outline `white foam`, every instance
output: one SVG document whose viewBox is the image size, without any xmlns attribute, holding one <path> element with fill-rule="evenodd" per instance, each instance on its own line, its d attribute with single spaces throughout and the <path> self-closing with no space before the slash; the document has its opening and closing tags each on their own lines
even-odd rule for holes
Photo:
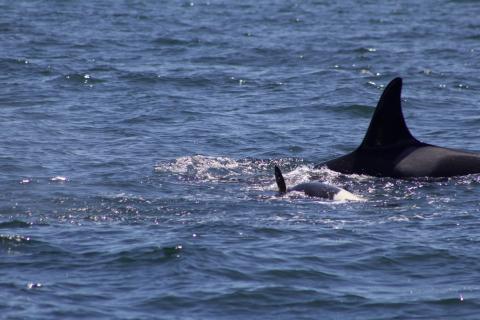
<svg viewBox="0 0 480 320">
<path fill-rule="evenodd" d="M 226 157 L 215 157 L 209 156 L 195 155 L 193 156 L 186 156 L 178 158 L 173 162 L 167 163 L 158 163 L 155 167 L 155 172 L 168 172 L 180 175 L 193 177 L 199 180 L 210 181 L 228 180 L 253 171 L 250 163 L 245 163 Z"/>
<path fill-rule="evenodd" d="M 334 196 L 334 201 L 365 201 L 365 199 L 346 190 L 342 189 Z"/>
<path fill-rule="evenodd" d="M 67 177 L 63 176 L 57 176 L 53 177 L 49 180 L 56 182 L 64 182 L 68 180 Z"/>
<path fill-rule="evenodd" d="M 236 160 L 225 157 L 213 157 L 198 155 L 193 156 L 186 156 L 177 158 L 174 163 L 163 163 L 155 165 L 155 171 L 160 172 L 166 171 L 176 173 L 187 173 L 189 169 L 194 168 L 200 171 L 204 171 L 210 168 L 224 169 L 235 169 L 239 167 L 239 164 Z"/>
</svg>

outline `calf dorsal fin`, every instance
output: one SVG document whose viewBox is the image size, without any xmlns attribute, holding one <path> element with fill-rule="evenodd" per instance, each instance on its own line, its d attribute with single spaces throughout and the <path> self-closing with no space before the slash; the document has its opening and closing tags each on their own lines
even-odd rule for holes
<svg viewBox="0 0 480 320">
<path fill-rule="evenodd" d="M 286 193 L 287 190 L 285 182 L 282 174 L 281 171 L 278 166 L 275 166 L 275 176 L 277 185 L 280 193 Z"/>
</svg>

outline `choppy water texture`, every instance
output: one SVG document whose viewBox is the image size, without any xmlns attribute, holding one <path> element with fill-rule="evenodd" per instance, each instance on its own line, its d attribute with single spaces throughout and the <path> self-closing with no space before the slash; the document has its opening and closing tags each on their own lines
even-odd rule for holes
<svg viewBox="0 0 480 320">
<path fill-rule="evenodd" d="M 17 319 L 478 319 L 480 292 L 479 176 L 434 180 L 399 180 L 339 175 L 324 169 L 314 170 L 313 165 L 352 150 L 360 143 L 383 86 L 396 75 L 404 77 L 404 110 L 408 125 L 419 140 L 450 147 L 480 151 L 480 7 L 476 1 L 153 1 L 0 1 L 0 184 L 0 318 Z M 280 164 L 289 184 L 316 179 L 332 183 L 366 198 L 366 202 L 333 202 L 293 195 L 276 197 L 272 165 Z"/>
</svg>

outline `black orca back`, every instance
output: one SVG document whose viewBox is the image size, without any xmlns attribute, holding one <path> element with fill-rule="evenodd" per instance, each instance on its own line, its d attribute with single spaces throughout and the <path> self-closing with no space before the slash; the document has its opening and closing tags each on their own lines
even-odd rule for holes
<svg viewBox="0 0 480 320">
<path fill-rule="evenodd" d="M 363 141 L 357 149 L 350 153 L 316 166 L 317 167 L 326 166 L 332 170 L 347 174 L 363 174 L 382 177 L 386 176 L 395 178 L 414 177 L 446 177 L 470 174 L 480 173 L 480 154 L 444 148 L 420 142 L 414 138 L 406 125 L 402 111 L 401 100 L 402 78 L 395 78 L 386 87 L 378 103 Z"/>
<path fill-rule="evenodd" d="M 339 188 L 334 186 L 319 182 L 305 182 L 307 183 L 302 183 L 290 189 L 290 191 L 295 191 L 304 192 L 307 196 L 323 198 L 333 200 L 335 199 L 335 195 L 339 193 L 342 190 Z"/>
</svg>

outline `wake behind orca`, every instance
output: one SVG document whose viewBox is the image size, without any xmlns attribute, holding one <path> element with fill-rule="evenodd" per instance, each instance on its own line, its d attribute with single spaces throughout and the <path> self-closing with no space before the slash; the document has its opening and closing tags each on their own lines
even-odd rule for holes
<svg viewBox="0 0 480 320">
<path fill-rule="evenodd" d="M 316 168 L 324 166 L 334 171 L 346 174 L 360 174 L 381 177 L 406 178 L 411 177 L 448 177 L 480 173 L 480 154 L 435 146 L 418 141 L 410 132 L 406 125 L 401 108 L 401 100 L 402 78 L 395 78 L 386 87 L 378 103 L 363 141 L 357 149 L 350 153 L 316 166 Z"/>
</svg>

